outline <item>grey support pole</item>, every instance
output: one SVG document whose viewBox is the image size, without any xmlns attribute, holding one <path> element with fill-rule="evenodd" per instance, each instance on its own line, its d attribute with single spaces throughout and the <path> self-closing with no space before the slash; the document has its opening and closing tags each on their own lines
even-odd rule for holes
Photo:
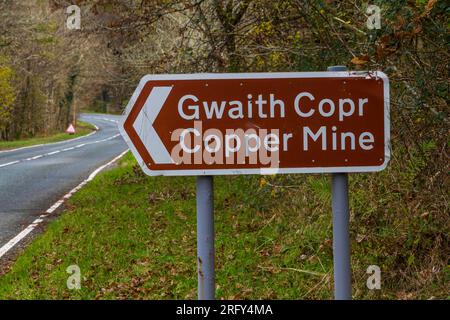
<svg viewBox="0 0 450 320">
<path fill-rule="evenodd" d="M 196 188 L 197 198 L 197 252 L 198 274 L 198 300 L 215 300 L 215 281 L 214 258 L 215 254 L 214 247 L 214 221 L 213 198 L 213 176 L 198 176 Z"/>
<path fill-rule="evenodd" d="M 332 176 L 332 201 L 333 223 L 333 249 L 334 271 L 334 284 L 335 300 L 351 300 L 351 276 L 350 253 L 349 228 L 348 190 L 348 177 L 347 173 L 334 173 Z"/>
<path fill-rule="evenodd" d="M 333 173 L 332 178 L 332 203 L 333 225 L 333 251 L 334 273 L 334 292 L 336 300 L 351 300 L 351 275 L 350 252 L 349 227 L 348 185 L 348 173 Z M 328 67 L 328 71 L 345 71 L 347 70 L 345 66 L 334 66 Z"/>
</svg>

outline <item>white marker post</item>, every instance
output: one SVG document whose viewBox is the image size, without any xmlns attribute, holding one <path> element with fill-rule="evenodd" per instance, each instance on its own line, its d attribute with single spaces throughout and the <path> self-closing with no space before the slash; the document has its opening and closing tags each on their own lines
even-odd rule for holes
<svg viewBox="0 0 450 320">
<path fill-rule="evenodd" d="M 348 187 L 348 173 L 332 173 L 332 203 L 333 225 L 333 252 L 334 274 L 334 291 L 336 300 L 351 300 L 351 275 L 350 252 L 349 229 Z M 344 66 L 333 66 L 328 67 L 328 71 L 345 71 L 348 69 Z"/>
</svg>

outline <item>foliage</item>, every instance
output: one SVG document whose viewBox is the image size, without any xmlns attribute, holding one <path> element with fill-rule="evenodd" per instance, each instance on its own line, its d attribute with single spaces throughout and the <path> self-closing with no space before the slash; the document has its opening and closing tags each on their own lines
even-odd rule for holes
<svg viewBox="0 0 450 320">
<path fill-rule="evenodd" d="M 23 1 L 0 1 L 0 56 L 4 56 L 8 64 L 0 63 L 2 69 L 1 80 L 2 90 L 0 94 L 1 107 L 0 140 L 10 140 L 52 134 L 64 130 L 80 108 L 90 103 L 104 84 L 102 67 L 92 67 L 98 61 L 99 51 L 107 49 L 101 45 L 102 40 L 94 35 L 85 34 L 80 38 L 80 32 L 68 30 L 65 25 L 66 14 L 65 7 L 55 8 L 50 1 L 38 1 L 27 0 Z M 12 91 L 15 99 L 11 101 Z M 7 81 L 8 88 L 4 87 Z"/>
<path fill-rule="evenodd" d="M 6 126 L 10 124 L 11 118 L 11 112 L 12 106 L 15 100 L 15 94 L 14 89 L 11 83 L 13 75 L 13 72 L 11 68 L 1 63 L 2 60 L 0 56 L 0 131 L 4 130 Z"/>
</svg>

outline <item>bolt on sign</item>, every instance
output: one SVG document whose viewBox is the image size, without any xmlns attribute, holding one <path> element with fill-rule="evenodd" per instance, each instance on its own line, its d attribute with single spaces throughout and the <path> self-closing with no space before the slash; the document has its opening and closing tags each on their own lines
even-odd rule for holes
<svg viewBox="0 0 450 320">
<path fill-rule="evenodd" d="M 342 72 L 204 74 L 150 75 L 143 77 L 127 106 L 120 130 L 145 173 L 149 175 L 201 175 L 348 172 L 360 172 L 379 171 L 385 169 L 390 157 L 389 84 L 387 76 L 381 72 Z"/>
</svg>

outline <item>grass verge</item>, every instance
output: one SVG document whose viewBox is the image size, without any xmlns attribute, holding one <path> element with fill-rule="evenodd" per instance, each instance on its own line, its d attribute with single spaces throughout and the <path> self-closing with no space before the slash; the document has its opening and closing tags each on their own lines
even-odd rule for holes
<svg viewBox="0 0 450 320">
<path fill-rule="evenodd" d="M 38 237 L 25 251 L 6 274 L 0 278 L 0 299 L 196 299 L 196 245 L 195 178 L 177 177 L 145 177 L 131 155 L 127 154 L 115 168 L 101 174 L 72 198 L 65 213 L 49 225 L 47 231 Z M 249 176 L 215 177 L 216 271 L 217 297 L 228 299 L 332 299 L 332 230 L 330 210 L 330 180 L 325 175 L 285 175 L 269 177 Z M 352 247 L 353 291 L 354 298 L 373 299 L 447 297 L 450 271 L 446 265 L 430 275 L 418 273 L 414 270 L 426 270 L 428 264 L 418 256 L 417 242 L 424 234 L 418 229 L 404 239 L 410 220 L 401 225 L 393 210 L 390 219 L 382 206 L 375 207 L 371 201 L 396 203 L 395 193 L 391 198 L 377 199 L 373 193 L 363 191 L 367 183 L 377 183 L 373 175 L 353 175 L 350 188 L 362 191 L 352 193 L 351 201 L 352 209 L 351 233 Z M 380 265 L 382 272 L 382 290 L 368 290 L 366 268 L 372 264 Z M 81 290 L 68 290 L 66 284 L 69 275 L 65 270 L 71 265 L 78 265 L 81 271 Z M 420 218 L 425 235 L 436 225 Z M 377 175 L 380 181 L 390 174 L 388 170 Z M 410 280 L 419 275 L 417 281 Z M 436 256 L 433 264 L 438 265 Z"/>
<path fill-rule="evenodd" d="M 0 150 L 5 150 L 18 148 L 36 145 L 49 143 L 58 142 L 75 138 L 85 135 L 95 130 L 94 126 L 88 123 L 81 121 L 77 121 L 77 128 L 76 133 L 72 135 L 65 133 L 59 133 L 48 136 L 36 137 L 28 139 L 24 139 L 11 141 L 0 141 Z"/>
</svg>

